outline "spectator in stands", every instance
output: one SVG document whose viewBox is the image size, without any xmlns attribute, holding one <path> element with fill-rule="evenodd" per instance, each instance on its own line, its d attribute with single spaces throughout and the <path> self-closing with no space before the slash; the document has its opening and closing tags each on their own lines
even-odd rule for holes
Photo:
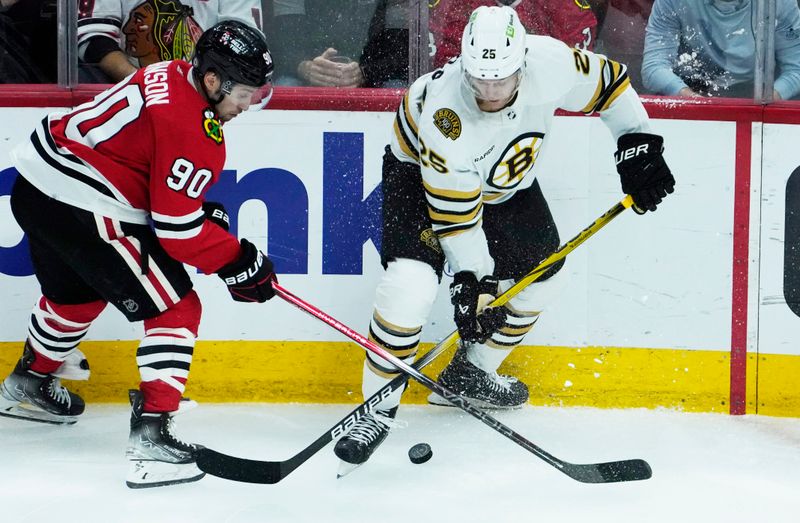
<svg viewBox="0 0 800 523">
<path fill-rule="evenodd" d="M 378 0 L 372 20 L 370 24 L 366 43 L 362 52 L 359 62 L 363 78 L 363 87 L 404 87 L 408 86 L 409 60 L 409 2 L 405 0 Z"/>
<path fill-rule="evenodd" d="M 378 0 L 273 0 L 272 16 L 267 22 L 270 48 L 275 58 L 275 83 L 280 85 L 360 87 L 365 81 L 358 61 L 367 40 L 367 34 Z"/>
<path fill-rule="evenodd" d="M 0 83 L 55 83 L 57 79 L 57 7 L 56 0 L 0 0 Z"/>
<path fill-rule="evenodd" d="M 439 68 L 450 59 L 460 53 L 462 30 L 471 12 L 479 6 L 508 5 L 515 9 L 528 33 L 551 36 L 564 42 L 571 47 L 593 50 L 597 34 L 597 19 L 588 0 L 443 0 L 438 7 L 439 13 L 431 19 L 430 29 L 434 36 L 436 48 L 434 66 Z"/>
<path fill-rule="evenodd" d="M 588 0 L 598 20 L 597 41 L 594 52 L 614 57 L 618 61 L 626 64 L 628 74 L 632 85 L 639 93 L 644 92 L 643 84 L 641 80 L 641 69 L 645 30 L 652 6 L 654 0 Z"/>
<path fill-rule="evenodd" d="M 409 0 L 378 0 L 374 15 L 369 27 L 368 38 L 359 61 L 364 79 L 363 87 L 383 87 L 404 88 L 408 86 L 409 62 Z M 428 31 L 428 39 L 420 39 L 421 52 L 428 50 L 430 58 L 434 56 L 435 48 L 432 34 Z M 435 17 L 439 11 L 440 0 L 428 0 L 429 18 Z"/>
<path fill-rule="evenodd" d="M 601 34 L 607 15 L 613 15 L 615 11 L 622 13 L 628 17 L 637 17 L 642 16 L 646 22 L 654 0 L 574 0 L 585 5 L 589 5 L 596 17 L 598 22 L 598 39 L 601 39 Z"/>
<path fill-rule="evenodd" d="M 190 60 L 194 52 L 195 44 L 204 30 L 220 21 L 237 20 L 257 29 L 261 27 L 260 0 L 79 0 L 78 31 L 78 49 L 81 62 L 80 75 L 82 82 L 118 82 L 139 68 L 156 62 L 175 59 Z"/>
<path fill-rule="evenodd" d="M 656 94 L 686 96 L 720 96 L 753 97 L 755 62 L 754 6 L 752 0 L 708 0 L 701 2 L 690 0 L 656 0 L 647 26 L 642 71 L 644 86 L 650 92 Z M 800 92 L 800 11 L 796 0 L 776 0 L 775 46 L 776 76 L 773 95 L 775 99 L 790 99 Z"/>
</svg>

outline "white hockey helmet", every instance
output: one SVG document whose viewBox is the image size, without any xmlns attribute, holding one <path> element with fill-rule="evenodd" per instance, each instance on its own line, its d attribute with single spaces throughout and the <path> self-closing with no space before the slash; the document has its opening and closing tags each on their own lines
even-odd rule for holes
<svg viewBox="0 0 800 523">
<path fill-rule="evenodd" d="M 502 96 L 510 97 L 515 93 L 521 80 L 526 54 L 526 31 L 515 10 L 507 6 L 480 6 L 472 13 L 463 33 L 461 61 L 465 80 L 475 96 L 480 99 L 490 99 Z"/>
<path fill-rule="evenodd" d="M 526 53 L 526 31 L 515 10 L 507 6 L 480 6 L 472 13 L 463 33 L 461 53 L 464 71 L 475 78 L 489 80 L 507 78 L 523 67 Z"/>
</svg>

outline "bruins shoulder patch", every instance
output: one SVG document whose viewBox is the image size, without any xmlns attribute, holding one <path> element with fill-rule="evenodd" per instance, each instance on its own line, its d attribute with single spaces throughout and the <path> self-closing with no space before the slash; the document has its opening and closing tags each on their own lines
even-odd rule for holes
<svg viewBox="0 0 800 523">
<path fill-rule="evenodd" d="M 436 111 L 433 116 L 435 126 L 448 138 L 455 140 L 461 135 L 462 129 L 460 118 L 454 111 L 448 108 L 443 108 Z"/>
<path fill-rule="evenodd" d="M 205 109 L 203 113 L 204 118 L 203 125 L 203 129 L 206 135 L 216 143 L 220 145 L 223 141 L 223 135 L 222 126 L 219 120 L 215 116 L 213 111 L 209 109 Z"/>
</svg>

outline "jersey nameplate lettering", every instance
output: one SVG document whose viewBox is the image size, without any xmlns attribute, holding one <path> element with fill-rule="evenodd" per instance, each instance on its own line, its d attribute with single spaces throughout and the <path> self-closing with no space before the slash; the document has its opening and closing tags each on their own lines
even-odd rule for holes
<svg viewBox="0 0 800 523">
<path fill-rule="evenodd" d="M 145 106 L 148 107 L 159 104 L 169 104 L 169 89 L 167 81 L 167 70 L 171 62 L 160 62 L 150 65 L 145 69 L 144 78 L 145 90 L 144 88 L 145 100 Z"/>
</svg>

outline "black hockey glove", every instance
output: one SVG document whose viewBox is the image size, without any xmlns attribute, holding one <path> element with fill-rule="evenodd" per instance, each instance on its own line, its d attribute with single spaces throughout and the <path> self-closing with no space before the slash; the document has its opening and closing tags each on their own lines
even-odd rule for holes
<svg viewBox="0 0 800 523">
<path fill-rule="evenodd" d="M 467 271 L 462 271 L 455 274 L 450 286 L 451 302 L 454 306 L 454 319 L 461 339 L 470 343 L 483 343 L 495 332 L 505 324 L 507 314 L 504 307 L 493 307 L 484 309 L 481 313 L 477 312 L 479 297 L 483 294 L 488 294 L 494 297 L 498 292 L 498 279 L 492 276 L 485 276 L 479 283 L 474 273 Z"/>
<path fill-rule="evenodd" d="M 618 148 L 615 154 L 616 165 L 621 181 L 622 191 L 633 198 L 635 212 L 642 215 L 647 211 L 654 212 L 665 196 L 674 191 L 675 180 L 663 157 L 663 138 L 657 135 L 642 133 L 630 133 L 622 136 L 618 139 Z"/>
<path fill-rule="evenodd" d="M 205 214 L 206 219 L 214 223 L 222 228 L 226 231 L 229 231 L 230 223 L 229 217 L 223 205 L 216 202 L 207 202 L 202 203 L 202 208 Z"/>
<path fill-rule="evenodd" d="M 257 302 L 262 303 L 276 295 L 272 285 L 272 281 L 277 281 L 272 262 L 265 255 L 246 239 L 241 239 L 241 255 L 237 260 L 221 268 L 217 273 L 227 286 L 234 300 L 242 302 Z"/>
</svg>

